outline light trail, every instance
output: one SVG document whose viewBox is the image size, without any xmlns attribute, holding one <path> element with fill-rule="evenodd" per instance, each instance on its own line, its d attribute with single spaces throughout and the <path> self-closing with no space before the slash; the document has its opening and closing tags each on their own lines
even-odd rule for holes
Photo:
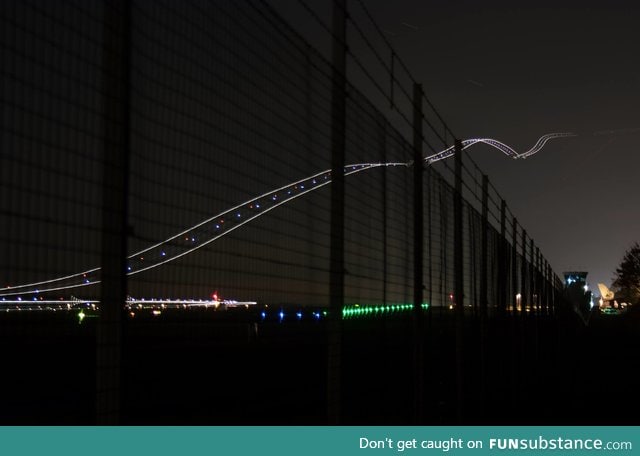
<svg viewBox="0 0 640 456">
<path fill-rule="evenodd" d="M 564 132 L 562 133 L 552 133 L 544 135 L 538 139 L 532 148 L 522 153 L 518 153 L 510 146 L 497 140 L 489 138 L 473 138 L 462 141 L 462 149 L 464 150 L 473 145 L 479 143 L 483 143 L 493 147 L 513 159 L 524 159 L 540 151 L 550 139 L 578 136 L 570 132 Z M 449 148 L 427 157 L 424 160 L 429 164 L 454 156 L 455 150 L 454 146 L 450 146 Z"/>
<path fill-rule="evenodd" d="M 286 203 L 331 183 L 331 170 L 326 170 L 262 194 L 215 215 L 165 240 L 127 256 L 126 275 L 133 275 L 152 269 L 187 255 L 215 241 L 257 218 Z M 0 296 L 13 296 L 65 290 L 99 284 L 101 268 L 97 267 L 80 272 L 53 279 L 14 286 L 0 287 Z M 550 139 L 574 136 L 576 134 L 568 133 L 553 133 L 542 136 L 531 149 L 519 154 L 509 146 L 492 138 L 474 138 L 461 141 L 463 150 L 477 143 L 483 143 L 493 147 L 513 159 L 525 158 L 540 151 Z M 412 166 L 412 161 L 407 162 L 369 163 L 350 164 L 344 167 L 344 176 L 350 175 L 374 168 L 389 167 Z M 429 165 L 454 155 L 454 145 L 438 153 L 424 158 L 425 162 Z"/>
</svg>

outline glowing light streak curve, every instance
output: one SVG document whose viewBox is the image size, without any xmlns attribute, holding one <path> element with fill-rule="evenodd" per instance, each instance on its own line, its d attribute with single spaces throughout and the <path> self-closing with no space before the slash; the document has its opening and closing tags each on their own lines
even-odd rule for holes
<svg viewBox="0 0 640 456">
<path fill-rule="evenodd" d="M 331 183 L 331 170 L 326 170 L 262 194 L 215 215 L 167 239 L 128 256 L 126 275 L 134 275 L 173 261 L 197 250 L 228 234 L 255 219 L 286 203 Z M 48 280 L 14 286 L 0 287 L 0 296 L 12 296 L 57 291 L 94 285 L 100 283 L 100 268 L 98 267 Z M 474 138 L 461 141 L 464 149 L 478 143 L 483 143 L 493 147 L 513 159 L 525 158 L 540 151 L 550 139 L 575 136 L 571 133 L 553 133 L 542 136 L 531 149 L 519 154 L 511 147 L 499 141 L 489 138 Z M 386 167 L 411 166 L 412 162 L 390 162 L 386 163 L 365 163 L 351 164 L 344 167 L 344 176 L 350 175 L 374 168 Z M 423 159 L 429 165 L 454 155 L 454 147 L 452 146 L 438 153 Z"/>
</svg>

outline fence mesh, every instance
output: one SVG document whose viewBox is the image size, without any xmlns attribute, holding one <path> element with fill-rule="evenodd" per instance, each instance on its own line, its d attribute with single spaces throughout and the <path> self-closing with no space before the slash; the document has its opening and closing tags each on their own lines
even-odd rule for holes
<svg viewBox="0 0 640 456">
<path fill-rule="evenodd" d="M 15 392 L 0 400 L 1 423 L 92 424 L 105 406 L 99 393 L 112 391 L 113 418 L 123 423 L 236 424 L 325 422 L 327 384 L 325 319 L 329 310 L 332 126 L 332 68 L 325 45 L 332 39 L 329 21 L 304 2 L 297 2 L 301 13 L 279 11 L 265 1 L 79 1 L 40 2 L 7 0 L 0 5 L 2 37 L 2 149 L 0 216 L 1 336 L 6 355 L 0 389 Z M 345 133 L 343 360 L 343 415 L 346 421 L 408 422 L 415 418 L 411 382 L 416 381 L 412 346 L 423 342 L 426 400 L 422 420 L 441 423 L 477 416 L 454 414 L 462 392 L 478 406 L 483 388 L 498 395 L 517 355 L 500 345 L 507 323 L 490 332 L 483 316 L 511 323 L 528 312 L 550 328 L 558 283 L 517 225 L 512 231 L 513 214 L 501 214 L 502 197 L 491 187 L 483 210 L 482 172 L 464 155 L 462 244 L 455 244 L 454 223 L 455 176 L 452 159 L 423 165 L 423 206 L 416 207 L 413 191 L 413 150 L 419 146 L 426 157 L 453 145 L 454 136 L 427 98 L 412 99 L 414 80 L 363 4 L 356 1 L 348 18 L 349 41 Z M 121 279 L 126 279 L 126 298 L 111 319 L 122 339 L 101 339 L 97 328 L 106 321 L 102 300 Z M 423 213 L 423 303 L 414 303 L 414 220 Z M 414 104 L 424 106 L 419 121 L 425 128 L 418 145 L 411 142 Z M 309 35 L 283 19 L 288 14 L 316 24 Z M 422 334 L 412 332 L 416 305 L 427 320 Z M 456 303 L 456 277 L 463 277 L 462 303 Z M 504 408 L 521 401 L 514 386 Z M 113 253 L 116 276 L 107 276 L 106 264 Z M 467 321 L 456 323 L 455 309 L 463 305 Z M 455 362 L 459 347 L 468 347 L 463 365 Z M 126 242 L 126 258 L 117 257 L 118 240 Z M 462 255 L 462 271 L 455 271 L 455 254 Z M 520 329 L 534 333 L 531 324 L 517 320 Z M 122 192 L 121 212 L 111 210 Z M 465 327 L 463 340 L 454 333 L 459 324 Z M 380 396 L 377 406 L 370 402 L 371 394 Z"/>
</svg>

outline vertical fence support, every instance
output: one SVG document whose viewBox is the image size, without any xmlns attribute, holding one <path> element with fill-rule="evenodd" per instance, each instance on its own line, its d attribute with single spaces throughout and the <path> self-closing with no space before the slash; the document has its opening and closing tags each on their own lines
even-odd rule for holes
<svg viewBox="0 0 640 456">
<path fill-rule="evenodd" d="M 488 215 L 488 185 L 489 181 L 487 175 L 483 175 L 482 182 L 482 221 L 481 244 L 481 258 L 480 281 L 480 317 L 486 319 L 488 303 L 488 232 L 489 228 Z"/>
<path fill-rule="evenodd" d="M 542 282 L 540 273 L 541 269 L 541 255 L 539 247 L 536 247 L 536 257 L 535 280 L 535 285 L 534 289 L 535 291 L 535 295 L 536 315 L 541 315 L 541 293 L 542 295 L 541 286 Z"/>
<path fill-rule="evenodd" d="M 525 374 L 525 370 L 528 363 L 526 358 L 528 357 L 527 350 L 528 350 L 527 341 L 528 336 L 527 333 L 529 327 L 528 320 L 527 308 L 530 304 L 529 295 L 530 284 L 528 280 L 527 251 L 527 231 L 523 228 L 522 233 L 521 269 L 520 273 L 521 277 L 521 296 L 520 300 L 521 312 L 519 322 L 520 327 L 519 334 L 519 351 L 516 375 L 520 386 L 517 390 L 517 399 L 518 407 L 522 407 L 526 396 L 526 383 L 527 379 Z"/>
<path fill-rule="evenodd" d="M 535 263 L 534 256 L 535 252 L 535 248 L 534 242 L 532 238 L 530 238 L 529 243 L 529 253 L 528 276 L 528 280 L 529 284 L 528 291 L 529 303 L 528 301 L 531 316 L 535 315 L 534 314 L 534 309 L 533 309 L 535 298 L 534 299 L 535 289 L 535 277 L 534 273 Z"/>
<path fill-rule="evenodd" d="M 513 216 L 512 225 L 512 239 L 511 254 L 512 258 L 511 265 L 511 278 L 512 288 L 511 293 L 512 311 L 510 316 L 511 322 L 510 326 L 511 330 L 510 339 L 511 354 L 510 373 L 510 393 L 512 411 L 517 411 L 517 405 L 518 392 L 517 383 L 517 373 L 519 358 L 517 339 L 517 325 L 519 320 L 518 307 L 521 303 L 521 299 L 522 295 L 518 279 L 517 256 L 517 246 L 518 224 L 517 219 Z"/>
<path fill-rule="evenodd" d="M 455 140 L 455 181 L 454 204 L 454 293 L 456 320 L 456 362 L 457 410 L 457 420 L 460 424 L 464 416 L 464 365 L 463 361 L 464 341 L 464 301 L 463 294 L 464 290 L 463 249 L 463 215 L 462 192 L 462 144 L 460 140 Z"/>
<path fill-rule="evenodd" d="M 502 198 L 501 203 L 500 232 L 499 251 L 498 282 L 498 298 L 499 312 L 503 317 L 506 312 L 508 292 L 508 278 L 507 263 L 508 253 L 506 233 L 506 201 Z"/>
<path fill-rule="evenodd" d="M 104 66 L 105 70 L 105 140 L 103 174 L 102 218 L 100 316 L 97 327 L 96 360 L 96 423 L 102 425 L 120 425 L 122 398 L 123 312 L 127 291 L 126 274 L 128 188 L 130 155 L 129 132 L 130 118 L 129 92 L 130 38 L 130 5 L 128 0 L 119 0 L 105 10 Z"/>
<path fill-rule="evenodd" d="M 327 409 L 329 424 L 338 425 L 341 420 L 342 311 L 344 302 L 344 224 L 345 189 L 344 180 L 346 111 L 346 0 L 334 0 L 333 5 L 333 20 L 332 25 L 333 37 L 332 48 L 333 56 L 332 79 L 332 125 L 331 129 L 332 155 L 331 161 L 332 165 L 330 247 L 330 294 L 328 330 Z"/>
<path fill-rule="evenodd" d="M 524 228 L 521 234 L 522 238 L 521 265 L 520 277 L 521 283 L 521 292 L 520 290 L 521 298 L 520 300 L 521 304 L 521 317 L 525 319 L 526 307 L 529 304 L 527 295 L 529 287 L 528 281 L 527 268 L 527 259 L 526 255 L 527 247 L 527 232 Z"/>
<path fill-rule="evenodd" d="M 480 353 L 481 357 L 480 370 L 480 384 L 481 404 L 483 413 L 485 409 L 487 390 L 487 358 L 488 354 L 487 339 L 488 308 L 488 232 L 490 227 L 488 218 L 489 186 L 489 180 L 487 175 L 483 174 L 482 179 L 482 198 L 481 249 L 480 282 Z"/>
<path fill-rule="evenodd" d="M 545 307 L 545 315 L 550 315 L 550 291 L 551 289 L 549 281 L 550 281 L 550 277 L 549 272 L 550 266 L 547 260 L 545 258 L 544 265 L 544 279 L 545 301 L 544 299 Z"/>
<path fill-rule="evenodd" d="M 551 301 L 550 306 L 550 314 L 555 317 L 557 314 L 556 303 L 557 305 L 557 293 L 555 275 L 549 264 L 549 272 L 550 294 Z"/>
<path fill-rule="evenodd" d="M 512 278 L 511 282 L 512 286 L 511 294 L 512 294 L 511 298 L 513 314 L 514 318 L 517 314 L 518 298 L 520 294 L 520 290 L 518 281 L 517 260 L 517 231 L 518 223 L 516 218 L 514 217 L 512 221 L 512 245 L 511 254 L 512 258 L 511 265 L 511 272 Z"/>
<path fill-rule="evenodd" d="M 498 246 L 498 276 L 496 281 L 498 296 L 497 294 L 498 302 L 497 329 L 495 337 L 492 338 L 492 350 L 496 351 L 496 355 L 498 358 L 499 374 L 497 378 L 502 379 L 507 379 L 507 367 L 510 361 L 507 356 L 509 344 L 505 344 L 509 337 L 507 320 L 508 316 L 507 311 L 509 291 L 509 272 L 508 268 L 509 260 L 509 253 L 507 237 L 507 207 L 505 199 L 501 199 L 500 218 L 500 236 Z M 498 397 L 503 398 L 505 395 L 494 396 L 494 400 L 499 401 Z M 505 390 L 508 391 L 508 386 L 505 384 Z M 497 383 L 494 383 L 494 388 L 496 388 Z M 500 405 L 505 405 L 501 400 Z"/>
<path fill-rule="evenodd" d="M 382 286 L 382 302 L 385 306 L 387 303 L 388 291 L 388 262 L 386 261 L 388 249 L 388 218 L 387 195 L 387 174 L 385 171 L 382 175 L 381 193 L 380 197 L 383 205 L 382 212 L 382 237 L 383 241 L 382 250 L 383 265 L 382 277 L 383 281 Z M 380 159 L 382 163 L 387 162 L 387 123 L 385 122 L 379 126 L 379 132 L 380 136 L 379 140 L 381 145 L 380 154 Z"/>
<path fill-rule="evenodd" d="M 421 423 L 423 418 L 424 398 L 424 348 L 423 313 L 422 309 L 424 284 L 423 279 L 424 234 L 423 193 L 423 163 L 422 144 L 423 140 L 422 125 L 422 85 L 415 83 L 413 89 L 413 126 L 414 198 L 414 282 L 413 286 L 414 290 L 413 304 L 414 318 L 414 419 L 416 424 Z"/>
</svg>

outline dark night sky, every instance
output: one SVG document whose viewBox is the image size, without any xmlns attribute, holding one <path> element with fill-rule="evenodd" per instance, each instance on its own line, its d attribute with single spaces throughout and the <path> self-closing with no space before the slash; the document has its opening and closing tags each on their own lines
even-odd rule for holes
<svg viewBox="0 0 640 456">
<path fill-rule="evenodd" d="M 400 0 L 393 2 L 368 2 L 369 7 L 384 29 L 396 35 L 389 37 L 414 71 L 414 77 L 424 83 L 427 92 L 460 137 L 488 136 L 510 144 L 518 151 L 527 150 L 541 134 L 558 131 L 574 131 L 580 137 L 552 141 L 538 154 L 524 161 L 511 161 L 487 148 L 479 147 L 473 152 L 476 160 L 487 173 L 557 271 L 589 270 L 589 281 L 593 287 L 599 282 L 609 283 L 625 250 L 640 237 L 640 191 L 638 142 L 640 138 L 640 62 L 636 54 L 640 40 L 640 6 L 631 2 L 567 3 L 555 2 L 553 6 L 529 2 L 498 4 L 491 2 L 419 2 Z"/>
<path fill-rule="evenodd" d="M 640 140 L 640 62 L 636 55 L 640 36 L 640 5 L 620 2 L 561 4 L 394 0 L 363 0 L 391 43 L 459 138 L 491 137 L 525 152 L 545 133 L 573 131 L 578 137 L 553 140 L 539 153 L 526 160 L 510 160 L 490 147 L 478 144 L 469 150 L 558 274 L 566 270 L 588 270 L 590 284 L 611 283 L 616 266 L 632 243 L 640 239 L 639 182 L 640 157 L 637 145 Z M 4 116 L 8 131 L 25 131 L 11 140 L 20 145 L 3 152 L 15 167 L 2 167 L 3 207 L 8 218 L 20 211 L 25 228 L 16 221 L 2 225 L 6 258 L 23 257 L 24 266 L 11 265 L 6 270 L 33 272 L 31 255 L 10 253 L 13 246 L 32 246 L 30 240 L 47 233 L 41 244 L 56 246 L 38 259 L 37 271 L 44 279 L 59 271 L 64 245 L 79 255 L 62 268 L 65 274 L 96 264 L 100 178 L 95 166 L 100 152 L 99 69 L 100 53 L 93 49 L 102 29 L 91 21 L 100 14 L 79 15 L 51 5 L 42 8 L 83 24 L 84 29 L 66 29 L 46 15 L 35 14 L 28 4 L 19 19 L 49 35 L 14 33 L 19 51 L 11 57 L 4 95 L 19 115 Z M 200 44 L 214 26 L 200 28 L 198 38 L 183 38 L 183 30 L 193 30 L 193 18 L 175 17 L 176 4 L 163 5 L 155 18 L 153 3 L 140 2 L 136 7 L 141 19 L 134 23 L 136 50 L 133 97 L 139 111 L 153 119 L 133 117 L 137 137 L 133 173 L 153 172 L 166 180 L 170 172 L 185 188 L 175 194 L 176 203 L 167 205 L 164 194 L 146 181 L 133 191 L 134 230 L 140 242 L 162 239 L 242 200 L 326 168 L 327 148 L 309 154 L 297 145 L 277 149 L 285 170 L 267 168 L 273 155 L 252 156 L 250 147 L 239 148 L 245 156 L 215 136 L 213 116 L 198 103 L 206 94 L 207 108 L 233 111 L 233 101 L 221 102 L 229 88 L 201 69 L 204 61 L 207 72 L 227 68 L 207 59 L 212 50 Z M 247 68 L 270 71 L 282 78 L 278 64 L 272 69 L 269 59 L 277 58 L 279 40 L 260 37 L 262 47 L 272 52 L 265 61 L 247 53 L 243 34 L 258 34 L 254 29 L 224 22 L 228 16 L 212 14 L 210 20 L 218 20 L 239 37 L 233 51 L 214 55 L 224 64 L 243 58 Z M 330 50 L 328 34 L 316 26 L 298 2 L 277 0 L 271 3 L 284 18 L 325 54 Z M 198 154 L 198 145 L 183 139 L 181 130 L 194 129 L 213 145 L 227 147 L 235 153 Z M 298 112 L 275 102 L 271 93 L 260 93 L 270 110 L 287 112 L 281 123 L 306 129 Z M 323 20 L 330 22 L 331 0 L 307 0 Z M 47 61 L 54 50 L 59 72 L 42 73 L 33 62 Z M 164 155 L 146 139 L 160 131 L 169 137 Z M 83 60 L 51 48 L 49 41 L 78 47 Z M 186 75 L 165 68 L 163 59 L 178 60 L 193 72 Z M 50 151 L 49 141 L 62 143 L 68 162 Z M 358 0 L 348 0 L 356 21 L 367 23 L 361 9 L 357 17 Z M 62 175 L 78 176 L 79 191 L 70 179 L 56 180 L 52 169 Z M 35 148 L 22 144 L 34 136 L 48 147 Z M 230 154 L 233 173 L 218 164 Z M 374 157 L 365 149 L 357 151 L 359 161 Z M 80 111 L 69 97 L 70 92 L 85 104 Z M 216 257 L 212 261 L 222 271 L 230 264 Z M 209 287 L 208 263 L 199 281 Z M 151 215 L 166 209 L 162 226 Z M 188 160 L 178 160 L 183 146 L 189 150 Z M 362 44 L 350 40 L 350 49 L 357 54 Z M 237 80 L 243 69 L 221 76 Z M 193 207 L 185 211 L 179 203 L 186 198 Z M 91 84 L 76 84 L 67 73 Z M 320 112 L 319 97 L 309 104 Z M 2 277 L 9 282 L 21 282 L 21 277 Z M 387 102 L 382 113 L 394 117 Z M 47 87 L 46 97 L 32 87 Z M 184 86 L 196 95 L 183 97 Z M 240 236 L 253 237 L 251 226 Z M 245 185 L 245 175 L 252 175 L 251 186 Z M 81 130 L 68 129 L 64 122 L 70 122 Z M 73 230 L 85 227 L 83 237 Z M 223 242 L 219 249 L 234 250 Z M 20 57 L 24 51 L 33 61 Z M 38 79 L 47 74 L 47 84 Z M 252 8 L 237 4 L 239 10 Z"/>
<path fill-rule="evenodd" d="M 640 239 L 640 213 L 638 209 L 640 156 L 637 145 L 640 140 L 640 61 L 637 57 L 637 46 L 640 41 L 640 6 L 629 2 L 508 2 L 420 1 L 410 0 L 367 0 L 365 4 L 411 71 L 459 138 L 490 137 L 505 142 L 521 152 L 529 149 L 542 134 L 571 131 L 580 135 L 575 138 L 553 140 L 539 153 L 526 160 L 514 161 L 482 144 L 470 150 L 475 160 L 485 172 L 558 273 L 568 270 L 589 271 L 588 281 L 594 289 L 597 282 L 611 283 L 617 265 L 632 242 Z M 309 2 L 321 13 L 327 14 L 327 7 L 319 2 Z"/>
</svg>

